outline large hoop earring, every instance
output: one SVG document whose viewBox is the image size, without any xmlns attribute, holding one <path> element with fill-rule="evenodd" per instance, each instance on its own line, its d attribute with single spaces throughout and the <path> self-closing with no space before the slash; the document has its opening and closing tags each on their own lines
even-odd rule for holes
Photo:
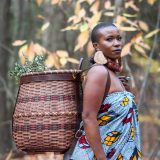
<svg viewBox="0 0 160 160">
<path fill-rule="evenodd" d="M 107 62 L 107 60 L 105 56 L 104 56 L 102 51 L 97 51 L 94 56 L 94 61 L 98 64 L 106 64 Z"/>
</svg>

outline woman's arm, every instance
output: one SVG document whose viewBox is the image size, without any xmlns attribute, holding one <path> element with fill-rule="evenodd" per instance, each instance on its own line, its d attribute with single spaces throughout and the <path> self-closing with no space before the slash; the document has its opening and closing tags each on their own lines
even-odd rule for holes
<svg viewBox="0 0 160 160">
<path fill-rule="evenodd" d="M 101 136 L 100 138 L 99 128 L 97 120 L 97 114 L 101 105 L 104 95 L 106 86 L 108 73 L 106 69 L 102 66 L 96 66 L 92 68 L 91 68 L 87 75 L 86 83 L 84 89 L 83 105 L 83 109 L 82 118 L 84 123 L 84 127 L 86 134 L 87 139 L 97 159 L 98 160 L 106 160 L 106 156 L 103 149 L 101 142 Z"/>
</svg>

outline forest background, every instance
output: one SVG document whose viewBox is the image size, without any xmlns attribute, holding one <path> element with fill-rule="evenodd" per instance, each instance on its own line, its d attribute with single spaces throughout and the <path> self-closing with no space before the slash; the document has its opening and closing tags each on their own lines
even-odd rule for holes
<svg viewBox="0 0 160 160">
<path fill-rule="evenodd" d="M 16 98 L 18 85 L 9 75 L 9 71 L 13 69 L 15 62 L 25 64 L 25 57 L 32 61 L 36 55 L 45 55 L 45 65 L 51 69 L 73 69 L 77 68 L 81 57 L 85 58 L 84 68 L 88 67 L 88 58 L 93 55 L 94 51 L 89 38 L 90 31 L 97 22 L 108 21 L 113 22 L 119 27 L 122 32 L 125 44 L 122 53 L 124 70 L 123 74 L 131 77 L 131 85 L 136 96 L 136 101 L 139 108 L 139 116 L 141 132 L 142 150 L 144 160 L 160 159 L 160 97 L 160 44 L 160 0 L 1 0 L 0 7 L 0 157 L 7 153 L 11 150 L 15 148 L 12 138 L 12 116 Z"/>
</svg>

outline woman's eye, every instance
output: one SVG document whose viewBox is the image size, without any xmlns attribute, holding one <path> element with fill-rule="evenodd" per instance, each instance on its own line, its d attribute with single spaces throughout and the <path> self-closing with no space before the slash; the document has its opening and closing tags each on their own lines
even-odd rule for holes
<svg viewBox="0 0 160 160">
<path fill-rule="evenodd" d="M 122 37 L 117 37 L 117 40 L 120 41 L 122 40 Z"/>
<path fill-rule="evenodd" d="M 112 42 L 113 38 L 107 38 L 106 40 L 110 42 L 111 40 Z"/>
</svg>

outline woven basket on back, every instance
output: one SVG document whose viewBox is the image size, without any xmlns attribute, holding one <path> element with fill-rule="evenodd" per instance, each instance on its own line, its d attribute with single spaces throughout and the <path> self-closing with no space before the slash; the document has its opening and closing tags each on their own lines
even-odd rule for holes
<svg viewBox="0 0 160 160">
<path fill-rule="evenodd" d="M 12 127 L 13 137 L 17 147 L 22 150 L 29 152 L 44 152 L 48 151 L 59 152 L 63 153 L 70 147 L 76 131 L 77 123 L 79 123 L 80 117 L 81 108 L 82 100 L 80 76 L 81 70 L 56 70 L 51 72 L 35 73 L 31 73 L 22 75 L 20 81 L 20 85 L 18 94 L 16 102 L 15 110 L 13 116 L 13 125 Z"/>
</svg>

